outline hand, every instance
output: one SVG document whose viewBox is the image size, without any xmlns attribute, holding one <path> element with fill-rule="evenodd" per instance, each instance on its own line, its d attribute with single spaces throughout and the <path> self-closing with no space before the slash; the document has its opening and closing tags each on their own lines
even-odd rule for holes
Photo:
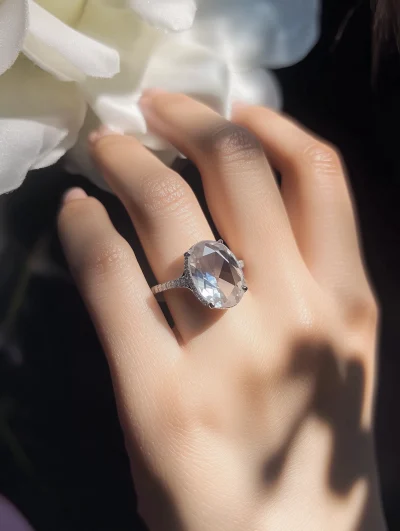
<svg viewBox="0 0 400 531">
<path fill-rule="evenodd" d="M 378 491 L 372 432 L 377 307 L 362 264 L 352 203 L 337 152 L 287 119 L 267 109 L 237 106 L 233 124 L 203 105 L 185 96 L 152 91 L 141 102 L 150 128 L 177 147 L 195 163 L 201 172 L 208 206 L 220 234 L 235 255 L 245 260 L 245 273 L 249 291 L 237 306 L 225 312 L 204 308 L 188 290 L 172 290 L 165 295 L 176 326 L 171 330 L 148 286 L 131 248 L 113 227 L 102 204 L 77 189 L 66 195 L 59 219 L 59 230 L 68 261 L 94 322 L 108 359 L 138 495 L 139 510 L 152 530 L 184 531 L 345 530 L 384 529 Z M 92 155 L 130 215 L 159 283 L 179 277 L 183 269 L 183 254 L 195 243 L 215 237 L 191 189 L 182 178 L 160 162 L 135 139 L 101 131 L 91 136 Z M 282 174 L 281 191 L 277 186 L 270 164 Z"/>
</svg>

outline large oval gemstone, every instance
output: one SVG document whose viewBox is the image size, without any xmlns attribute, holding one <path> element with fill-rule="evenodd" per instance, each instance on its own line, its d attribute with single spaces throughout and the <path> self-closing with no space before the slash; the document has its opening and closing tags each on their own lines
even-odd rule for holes
<svg viewBox="0 0 400 531">
<path fill-rule="evenodd" d="M 198 295 L 202 302 L 216 308 L 222 309 L 236 306 L 246 291 L 243 272 L 236 258 L 233 254 L 223 243 L 212 241 L 204 241 L 197 244 L 189 251 L 188 262 L 188 271 Z"/>
</svg>

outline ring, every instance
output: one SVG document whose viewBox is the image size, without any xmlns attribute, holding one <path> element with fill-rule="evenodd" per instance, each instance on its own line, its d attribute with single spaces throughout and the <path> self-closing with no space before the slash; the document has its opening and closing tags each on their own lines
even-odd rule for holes
<svg viewBox="0 0 400 531">
<path fill-rule="evenodd" d="M 223 240 L 216 241 L 202 241 L 193 246 L 184 255 L 184 272 L 180 278 L 157 285 L 152 288 L 152 292 L 156 295 L 170 289 L 183 288 L 189 289 L 202 304 L 212 309 L 226 309 L 236 306 L 248 289 L 243 272 L 244 264 L 243 260 L 238 260 L 235 256 L 223 242 Z"/>
</svg>

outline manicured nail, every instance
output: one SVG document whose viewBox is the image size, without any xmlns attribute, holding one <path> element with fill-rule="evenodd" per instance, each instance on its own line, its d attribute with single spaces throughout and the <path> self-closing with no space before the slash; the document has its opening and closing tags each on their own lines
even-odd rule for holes
<svg viewBox="0 0 400 531">
<path fill-rule="evenodd" d="M 62 198 L 62 203 L 65 204 L 75 200 L 79 200 L 84 199 L 88 197 L 86 193 L 83 189 L 77 187 L 69 189 L 65 192 Z"/>
<path fill-rule="evenodd" d="M 142 106 L 147 106 L 151 105 L 152 100 L 154 96 L 163 94 L 167 94 L 167 91 L 157 88 L 149 88 L 143 90 L 142 95 L 139 101 L 139 105 Z"/>
<path fill-rule="evenodd" d="M 99 128 L 91 132 L 88 137 L 88 141 L 90 146 L 94 146 L 97 141 L 101 138 L 106 136 L 117 135 L 121 135 L 122 133 L 116 130 L 104 125 L 101 125 Z"/>
</svg>

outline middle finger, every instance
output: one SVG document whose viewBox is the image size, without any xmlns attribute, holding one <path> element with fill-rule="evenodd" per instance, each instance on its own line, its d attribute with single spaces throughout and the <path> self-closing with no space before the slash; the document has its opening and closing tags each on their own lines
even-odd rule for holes
<svg viewBox="0 0 400 531">
<path fill-rule="evenodd" d="M 231 123 L 204 105 L 182 94 L 170 94 L 155 89 L 146 93 L 140 102 L 149 126 L 154 132 L 167 139 L 196 164 L 202 176 L 208 206 L 221 235 L 235 254 L 244 258 L 246 263 L 246 277 L 250 282 L 259 280 L 263 282 L 266 268 L 270 271 L 272 266 L 276 274 L 284 273 L 287 265 L 293 266 L 293 259 L 299 256 L 286 211 L 272 171 L 265 156 L 263 149 L 258 139 L 245 129 Z"/>
</svg>

